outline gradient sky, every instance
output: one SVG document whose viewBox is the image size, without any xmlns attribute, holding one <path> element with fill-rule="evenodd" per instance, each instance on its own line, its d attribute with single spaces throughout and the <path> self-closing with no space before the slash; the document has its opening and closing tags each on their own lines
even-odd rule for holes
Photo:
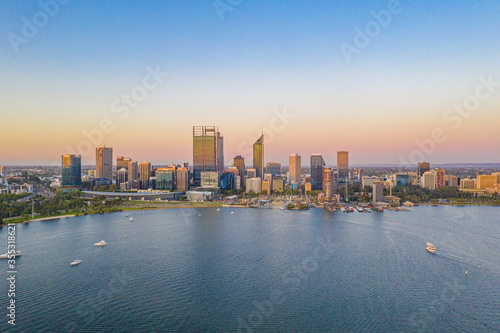
<svg viewBox="0 0 500 333">
<path fill-rule="evenodd" d="M 424 158 L 432 163 L 475 162 L 500 162 L 500 86 L 455 128 L 442 118 L 446 111 L 474 94 L 482 76 L 500 83 L 500 3 L 495 0 L 400 1 L 402 10 L 348 63 L 341 50 L 341 43 L 354 44 L 356 26 L 362 30 L 374 19 L 370 13 L 388 9 L 388 1 L 264 1 L 242 1 L 220 17 L 212 1 L 72 1 L 59 7 L 57 13 L 16 51 L 9 39 L 15 34 L 22 37 L 23 17 L 32 23 L 42 8 L 37 1 L 2 0 L 0 16 L 0 164 L 36 164 L 59 165 L 62 154 L 86 145 L 83 131 L 97 129 L 102 119 L 110 119 L 115 129 L 103 137 L 103 143 L 114 148 L 114 157 L 122 155 L 159 164 L 192 162 L 192 125 L 217 125 L 224 136 L 226 165 L 236 154 L 243 154 L 251 164 L 249 143 L 257 138 L 261 128 L 270 128 L 277 110 L 285 110 L 296 117 L 283 127 L 279 121 L 265 141 L 265 160 L 288 164 L 288 154 L 299 153 L 307 166 L 311 153 L 322 153 L 328 165 L 336 164 L 336 150 L 349 150 L 351 164 L 399 163 L 417 149 L 416 140 L 428 140 L 434 128 L 442 128 L 448 137 Z M 122 120 L 112 109 L 113 102 L 142 84 L 148 68 L 158 67 L 170 75 Z M 90 154 L 82 152 L 83 164 L 95 163 L 94 150 Z"/>
</svg>

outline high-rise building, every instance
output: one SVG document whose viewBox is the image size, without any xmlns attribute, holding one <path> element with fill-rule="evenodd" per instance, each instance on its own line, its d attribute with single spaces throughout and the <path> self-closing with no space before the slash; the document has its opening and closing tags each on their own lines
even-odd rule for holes
<svg viewBox="0 0 500 333">
<path fill-rule="evenodd" d="M 137 161 L 129 161 L 128 166 L 128 181 L 130 184 L 134 181 L 139 180 L 139 173 Z"/>
<path fill-rule="evenodd" d="M 445 170 L 439 167 L 435 169 L 436 175 L 436 188 L 444 188 L 445 186 Z"/>
<path fill-rule="evenodd" d="M 0 176 L 5 176 L 6 174 L 6 167 L 4 166 L 0 166 Z"/>
<path fill-rule="evenodd" d="M 322 190 L 323 182 L 323 168 L 325 164 L 324 160 L 321 154 L 312 154 L 310 159 L 311 163 L 311 189 L 314 190 Z"/>
<path fill-rule="evenodd" d="M 142 185 L 143 188 L 146 189 L 148 188 L 148 180 L 150 179 L 151 175 L 151 162 L 149 162 L 143 161 L 145 162 L 140 162 L 140 178 Z"/>
<path fill-rule="evenodd" d="M 297 154 L 293 154 L 289 156 L 289 181 L 291 184 L 294 183 L 300 185 L 301 181 L 301 156 Z"/>
<path fill-rule="evenodd" d="M 421 179 L 421 184 L 422 188 L 426 188 L 432 190 L 436 189 L 436 181 L 437 179 L 436 172 L 432 171 L 428 171 L 424 173 Z"/>
<path fill-rule="evenodd" d="M 255 178 L 257 177 L 257 173 L 256 169 L 250 168 L 248 170 L 247 168 L 247 173 L 246 178 Z"/>
<path fill-rule="evenodd" d="M 448 186 L 453 187 L 459 188 L 460 184 L 460 177 L 457 177 L 453 175 L 449 175 L 448 182 Z"/>
<path fill-rule="evenodd" d="M 81 185 L 81 155 L 76 155 L 69 154 L 65 155 L 62 155 L 62 186 L 77 186 Z"/>
<path fill-rule="evenodd" d="M 244 158 L 240 155 L 239 155 L 235 157 L 234 160 L 233 166 L 237 168 L 238 170 L 238 174 L 240 177 L 240 183 L 243 184 L 244 184 L 245 180 L 245 165 Z"/>
<path fill-rule="evenodd" d="M 100 179 L 101 178 L 108 179 L 106 180 L 112 181 L 112 174 L 113 166 L 112 162 L 113 156 L 113 152 L 112 148 L 106 147 L 100 147 L 96 149 L 96 178 Z"/>
<path fill-rule="evenodd" d="M 128 157 L 121 156 L 117 156 L 117 170 L 119 170 L 123 168 L 128 169 L 128 161 L 129 163 L 132 159 Z"/>
<path fill-rule="evenodd" d="M 323 178 L 322 189 L 324 196 L 325 199 L 330 199 L 333 197 L 334 191 L 333 193 L 334 187 L 334 174 L 332 169 L 324 167 L 323 170 Z"/>
<path fill-rule="evenodd" d="M 430 171 L 430 163 L 428 162 L 420 162 L 422 163 L 418 163 L 418 173 L 419 177 L 422 177 L 424 173 Z"/>
<path fill-rule="evenodd" d="M 126 168 L 122 168 L 117 171 L 117 185 L 120 189 L 121 188 L 121 184 L 129 182 L 128 181 L 128 167 Z"/>
<path fill-rule="evenodd" d="M 271 195 L 271 181 L 267 180 L 269 179 L 264 179 L 262 182 L 262 191 L 266 191 L 267 195 Z"/>
<path fill-rule="evenodd" d="M 264 148 L 263 143 L 264 137 L 262 134 L 261 137 L 254 143 L 253 148 L 253 167 L 256 171 L 257 175 L 256 177 L 260 177 L 262 180 L 264 173 Z"/>
<path fill-rule="evenodd" d="M 405 172 L 400 172 L 395 174 L 395 186 L 398 187 L 406 187 L 410 185 L 410 177 L 409 173 Z"/>
<path fill-rule="evenodd" d="M 284 185 L 285 183 L 283 177 L 277 175 L 273 175 L 271 187 L 273 192 L 282 192 L 284 189 Z"/>
<path fill-rule="evenodd" d="M 159 190 L 163 190 L 174 191 L 175 189 L 175 172 L 173 169 L 169 168 L 158 168 L 156 172 L 156 189 Z"/>
<path fill-rule="evenodd" d="M 233 172 L 229 171 L 223 171 L 220 176 L 220 184 L 221 190 L 225 190 L 226 191 L 230 190 L 234 190 L 236 186 L 235 183 L 235 175 Z"/>
<path fill-rule="evenodd" d="M 378 181 L 377 181 L 373 183 L 373 187 L 372 200 L 374 202 L 382 202 L 384 185 L 383 184 L 382 182 Z"/>
<path fill-rule="evenodd" d="M 478 175 L 477 178 L 477 188 L 485 189 L 487 188 L 494 187 L 496 184 L 497 186 L 497 175 Z"/>
<path fill-rule="evenodd" d="M 344 185 L 348 183 L 348 176 L 349 178 L 348 171 L 349 170 L 348 163 L 348 151 L 338 151 L 337 154 L 337 166 L 338 182 L 339 186 L 340 184 Z"/>
<path fill-rule="evenodd" d="M 176 189 L 179 191 L 188 191 L 189 189 L 189 172 L 188 168 L 184 167 L 178 167 L 176 171 Z"/>
<path fill-rule="evenodd" d="M 215 126 L 193 126 L 193 160 L 194 182 L 195 185 L 201 185 L 201 172 L 214 172 L 216 171 L 221 172 L 224 168 L 223 137 Z"/>
<path fill-rule="evenodd" d="M 276 162 L 267 162 L 266 165 L 266 173 L 274 175 L 281 174 L 281 164 Z"/>
<path fill-rule="evenodd" d="M 495 172 L 497 173 L 493 173 L 491 174 L 497 176 L 497 184 L 499 184 L 500 186 L 500 172 Z"/>
</svg>

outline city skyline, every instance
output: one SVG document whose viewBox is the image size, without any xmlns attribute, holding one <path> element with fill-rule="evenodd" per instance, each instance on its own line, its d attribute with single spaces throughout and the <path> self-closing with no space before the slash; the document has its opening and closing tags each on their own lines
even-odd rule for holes
<svg viewBox="0 0 500 333">
<path fill-rule="evenodd" d="M 476 3 L 444 1 L 439 3 L 401 2 L 365 45 L 359 45 L 367 33 L 359 34 L 389 10 L 389 1 L 372 1 L 359 2 L 303 3 L 294 0 L 286 5 L 262 1 L 244 2 L 221 15 L 211 2 L 201 4 L 144 2 L 122 6 L 116 3 L 59 3 L 57 12 L 30 39 L 23 36 L 24 18 L 28 21 L 44 9 L 37 3 L 7 2 L 0 16 L 0 28 L 4 33 L 0 41 L 1 70 L 0 87 L 7 97 L 0 100 L 3 123 L 17 125 L 5 127 L 1 132 L 0 163 L 8 165 L 56 165 L 60 154 L 80 154 L 83 164 L 92 164 L 94 146 L 109 145 L 122 154 L 158 164 L 189 160 L 192 142 L 188 131 L 193 123 L 217 123 L 225 138 L 225 165 L 240 154 L 250 162 L 252 145 L 264 129 L 267 156 L 285 165 L 291 151 L 304 156 L 321 151 L 328 164 L 339 149 L 355 152 L 351 164 L 400 164 L 416 150 L 425 152 L 425 159 L 441 163 L 476 162 L 500 163 L 500 133 L 496 127 L 500 120 L 500 79 L 498 54 L 500 12 L 498 3 L 491 0 Z M 425 149 L 435 130 L 443 131 L 428 155 Z M 19 45 L 12 41 L 14 34 L 27 40 Z M 347 45 L 358 50 L 346 57 Z M 109 20 L 108 12 L 113 12 L 117 20 Z M 252 23 L 259 21 L 258 27 L 247 29 Z M 88 20 L 75 20 L 74 17 L 92 17 Z"/>
</svg>

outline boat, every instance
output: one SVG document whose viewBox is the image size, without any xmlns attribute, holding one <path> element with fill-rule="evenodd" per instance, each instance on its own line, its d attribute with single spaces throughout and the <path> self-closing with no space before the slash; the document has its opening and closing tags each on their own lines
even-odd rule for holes
<svg viewBox="0 0 500 333">
<path fill-rule="evenodd" d="M 98 243 L 93 244 L 97 247 L 101 246 L 105 246 L 108 244 L 103 240 L 102 240 Z"/>
<path fill-rule="evenodd" d="M 73 266 L 77 265 L 81 263 L 81 260 L 76 260 L 72 262 L 71 261 L 70 265 Z"/>
<path fill-rule="evenodd" d="M 217 211 L 220 211 L 220 208 L 217 208 Z"/>
<path fill-rule="evenodd" d="M 373 211 L 369 208 L 367 208 L 366 211 L 367 212 L 371 213 Z"/>
<path fill-rule="evenodd" d="M 364 210 L 361 206 L 357 206 L 356 209 L 360 212 L 364 212 Z"/>
<path fill-rule="evenodd" d="M 131 217 L 130 220 L 131 223 L 133 221 L 133 217 Z"/>
<path fill-rule="evenodd" d="M 9 252 L 6 253 L 1 255 L 0 254 L 0 259 L 7 259 L 10 257 L 8 256 L 12 256 L 13 253 Z M 15 257 L 21 256 L 21 255 L 20 251 L 15 251 L 14 254 Z"/>
<path fill-rule="evenodd" d="M 126 217 L 129 217 L 129 214 L 126 214 Z"/>
<path fill-rule="evenodd" d="M 436 248 L 433 244 L 429 243 L 427 243 L 426 248 L 427 251 L 434 254 L 436 253 Z"/>
<path fill-rule="evenodd" d="M 234 212 L 229 213 L 232 214 L 234 214 Z"/>
</svg>

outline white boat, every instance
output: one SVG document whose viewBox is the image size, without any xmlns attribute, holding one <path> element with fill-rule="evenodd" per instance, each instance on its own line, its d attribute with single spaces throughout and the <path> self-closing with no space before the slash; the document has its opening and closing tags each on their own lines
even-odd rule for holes
<svg viewBox="0 0 500 333">
<path fill-rule="evenodd" d="M 133 221 L 133 217 L 131 217 L 130 220 L 131 223 Z"/>
<path fill-rule="evenodd" d="M 436 248 L 433 244 L 429 243 L 427 243 L 426 246 L 426 250 L 431 253 L 435 254 L 436 252 Z"/>
<path fill-rule="evenodd" d="M 367 207 L 366 212 L 370 212 L 371 214 L 372 211 L 369 207 L 368 209 Z"/>
<path fill-rule="evenodd" d="M 10 255 L 11 257 L 13 253 L 7 252 L 9 253 L 7 253 L 0 255 L 0 259 L 8 259 Z M 21 256 L 21 255 L 20 251 L 15 251 L 14 256 L 16 257 Z"/>
<path fill-rule="evenodd" d="M 97 247 L 101 246 L 105 246 L 108 244 L 103 240 L 102 240 L 98 243 L 93 244 Z"/>
<path fill-rule="evenodd" d="M 217 211 L 220 211 L 220 208 L 217 208 Z"/>
<path fill-rule="evenodd" d="M 129 217 L 129 214 L 126 214 L 126 217 Z"/>
<path fill-rule="evenodd" d="M 81 263 L 81 260 L 76 260 L 72 262 L 71 261 L 70 265 L 73 266 L 77 265 Z"/>
<path fill-rule="evenodd" d="M 360 212 L 364 212 L 363 208 L 359 206 L 357 206 L 356 209 Z"/>
<path fill-rule="evenodd" d="M 234 214 L 234 212 L 229 213 L 232 214 Z"/>
</svg>

